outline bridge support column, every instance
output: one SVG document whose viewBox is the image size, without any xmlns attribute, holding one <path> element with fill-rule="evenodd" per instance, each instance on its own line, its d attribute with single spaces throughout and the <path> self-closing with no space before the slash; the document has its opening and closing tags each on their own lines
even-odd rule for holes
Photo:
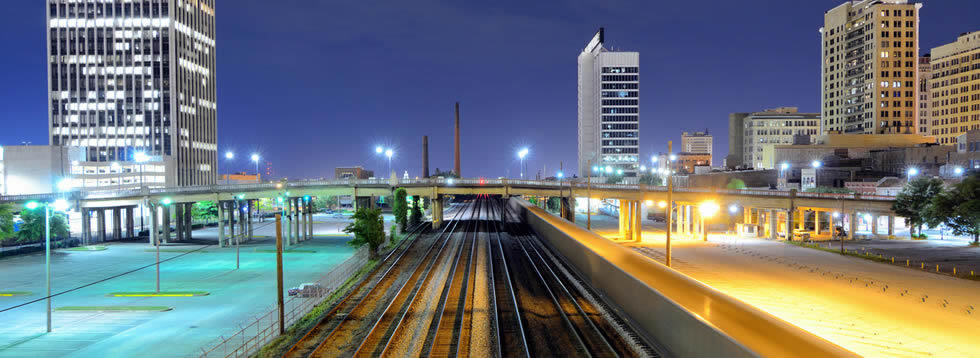
<svg viewBox="0 0 980 358">
<path fill-rule="evenodd" d="M 854 236 L 857 228 L 857 217 L 856 213 L 852 211 L 845 214 L 848 221 L 847 230 L 847 240 L 854 240 Z"/>
<path fill-rule="evenodd" d="M 185 204 L 181 203 L 174 204 L 175 214 L 175 221 L 176 241 L 180 242 L 185 240 L 184 235 L 185 231 L 184 227 L 185 219 L 184 221 L 185 211 Z"/>
<path fill-rule="evenodd" d="M 192 217 L 194 203 L 185 203 L 185 215 L 184 220 L 185 218 L 184 229 L 185 227 L 184 239 L 188 240 L 192 239 L 193 223 L 193 215 Z"/>
<path fill-rule="evenodd" d="M 287 244 L 292 246 L 293 242 L 293 227 L 292 223 L 293 219 L 292 214 L 292 198 L 287 198 L 284 205 L 285 205 L 284 211 L 285 211 L 284 219 L 285 221 L 286 231 L 285 235 Z"/>
<path fill-rule="evenodd" d="M 97 209 L 96 213 L 97 215 L 97 224 L 98 242 L 106 242 L 106 220 L 105 209 Z"/>
<path fill-rule="evenodd" d="M 296 239 L 297 243 L 305 240 L 303 233 L 305 230 L 302 229 L 304 219 L 302 209 L 302 197 L 295 198 L 295 207 L 294 216 L 296 217 L 295 224 Z"/>
<path fill-rule="evenodd" d="M 628 201 L 620 200 L 619 203 L 619 214 L 618 212 L 619 230 L 620 238 L 625 240 L 628 237 L 629 225 L 628 219 L 629 215 L 629 205 Z"/>
<path fill-rule="evenodd" d="M 219 247 L 224 247 L 225 243 L 225 224 L 226 208 L 223 202 L 218 201 L 216 206 L 218 210 L 217 218 L 218 230 L 218 237 Z"/>
<path fill-rule="evenodd" d="M 81 240 L 82 244 L 89 244 L 91 241 L 91 211 L 87 208 L 81 208 Z"/>
<path fill-rule="evenodd" d="M 228 227 L 229 231 L 228 238 L 228 245 L 231 246 L 233 240 L 236 234 L 235 226 L 236 224 L 236 211 L 234 203 L 226 200 L 225 204 L 228 217 Z"/>
<path fill-rule="evenodd" d="M 876 214 L 871 214 L 871 225 L 870 223 L 872 236 L 874 237 L 878 235 L 878 228 L 879 216 Z"/>
<path fill-rule="evenodd" d="M 764 218 L 765 214 L 765 210 L 760 208 L 756 210 L 756 215 L 757 225 L 758 231 L 756 237 L 766 237 L 767 227 L 765 224 Z"/>
<path fill-rule="evenodd" d="M 634 223 L 633 227 L 634 233 L 634 241 L 638 243 L 642 241 L 642 206 L 641 201 L 634 201 Z"/>
<path fill-rule="evenodd" d="M 786 235 L 787 241 L 793 240 L 793 235 L 795 231 L 794 215 L 794 210 L 787 211 L 786 231 Z"/>
<path fill-rule="evenodd" d="M 778 239 L 778 213 L 775 209 L 770 209 L 767 214 L 769 222 L 769 237 L 774 240 Z"/>
<path fill-rule="evenodd" d="M 689 235 L 693 235 L 693 221 L 694 217 L 693 216 L 694 211 L 692 205 L 685 205 L 685 232 Z"/>
<path fill-rule="evenodd" d="M 135 224 L 134 211 L 134 207 L 127 207 L 125 209 L 126 225 L 125 223 L 126 229 L 126 238 L 135 238 Z"/>
<path fill-rule="evenodd" d="M 163 233 L 162 237 L 163 239 L 163 243 L 169 243 L 171 239 L 171 205 L 165 205 L 161 206 L 163 213 L 163 223 L 162 227 Z"/>
<path fill-rule="evenodd" d="M 814 222 L 815 226 L 814 227 L 814 231 L 815 235 L 820 235 L 821 231 L 821 224 L 820 215 L 821 211 L 819 210 L 814 210 Z"/>
<path fill-rule="evenodd" d="M 122 212 L 121 208 L 112 208 L 112 223 L 113 233 L 112 240 L 122 240 L 122 227 L 121 212 Z"/>
<path fill-rule="evenodd" d="M 560 209 L 561 217 L 570 222 L 573 223 L 575 222 L 574 199 L 573 197 L 560 197 Z"/>
<path fill-rule="evenodd" d="M 887 216 L 887 230 L 888 238 L 890 239 L 894 239 L 895 217 L 893 216 Z"/>
<path fill-rule="evenodd" d="M 313 210 L 312 197 L 311 201 L 306 203 L 307 223 L 307 239 L 310 240 L 313 238 Z"/>
<path fill-rule="evenodd" d="M 443 220 L 443 203 L 441 197 L 436 196 L 436 197 L 430 199 L 431 203 L 432 223 L 432 229 L 438 229 L 441 227 Z"/>
<path fill-rule="evenodd" d="M 248 237 L 247 241 L 252 241 L 254 238 L 254 232 L 253 221 L 254 211 L 256 207 L 254 199 L 247 201 L 247 225 Z"/>
</svg>

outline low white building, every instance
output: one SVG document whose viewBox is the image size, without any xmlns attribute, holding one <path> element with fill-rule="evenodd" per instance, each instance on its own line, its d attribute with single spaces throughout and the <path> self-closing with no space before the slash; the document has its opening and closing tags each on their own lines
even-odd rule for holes
<svg viewBox="0 0 980 358">
<path fill-rule="evenodd" d="M 83 149 L 44 145 L 17 145 L 0 147 L 0 195 L 24 195 L 57 192 L 59 182 L 66 179 L 70 180 L 72 163 L 84 158 Z"/>
</svg>

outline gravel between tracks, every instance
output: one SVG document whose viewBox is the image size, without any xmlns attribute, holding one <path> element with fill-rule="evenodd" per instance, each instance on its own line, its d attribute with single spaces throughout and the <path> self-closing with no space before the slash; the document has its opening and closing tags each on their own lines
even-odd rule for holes
<svg viewBox="0 0 980 358">
<path fill-rule="evenodd" d="M 487 238 L 485 233 L 479 233 L 477 240 L 476 274 L 474 282 L 472 319 L 473 325 L 470 337 L 470 351 L 468 352 L 470 356 L 490 356 L 494 353 L 491 347 L 493 330 L 491 326 L 492 322 L 490 315 L 490 300 L 487 257 Z"/>
</svg>

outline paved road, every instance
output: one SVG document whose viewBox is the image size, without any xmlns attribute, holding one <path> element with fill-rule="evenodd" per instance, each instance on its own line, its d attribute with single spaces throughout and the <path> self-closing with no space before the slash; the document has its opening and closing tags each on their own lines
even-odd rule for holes
<svg viewBox="0 0 980 358">
<path fill-rule="evenodd" d="M 975 356 L 980 350 L 980 342 L 974 337 L 980 324 L 980 282 L 938 275 L 766 240 L 742 239 L 712 234 L 708 243 L 698 240 L 682 239 L 675 241 L 673 252 L 674 269 L 864 356 L 903 357 L 940 356 L 956 357 Z M 625 244 L 654 259 L 663 262 L 663 227 L 644 232 L 642 244 Z M 610 237 L 617 236 L 615 218 L 593 217 L 593 229 Z"/>
<path fill-rule="evenodd" d="M 235 270 L 235 249 L 210 246 L 161 265 L 161 290 L 206 291 L 211 295 L 200 297 L 171 297 L 131 298 L 106 297 L 107 293 L 119 291 L 152 291 L 155 287 L 155 270 L 151 267 L 54 298 L 51 307 L 112 305 L 137 306 L 170 306 L 173 311 L 112 313 L 98 312 L 54 312 L 53 317 L 54 333 L 44 334 L 44 301 L 0 314 L 0 357 L 109 356 L 184 356 L 200 351 L 200 347 L 220 336 L 236 331 L 236 324 L 275 305 L 275 271 L 274 240 L 265 239 L 241 246 L 241 270 Z M 109 243 L 109 250 L 86 252 L 56 250 L 52 256 L 52 289 L 55 293 L 122 273 L 155 262 L 155 253 L 151 246 L 143 243 Z M 337 227 L 344 225 L 343 220 L 319 215 L 314 218 L 315 239 L 295 247 L 297 252 L 285 254 L 284 267 L 286 288 L 313 280 L 352 255 L 354 250 L 346 244 L 348 237 L 337 235 Z M 44 293 L 43 253 L 0 259 L 0 291 L 31 291 L 33 295 L 21 297 L 0 297 L 0 309 L 38 298 Z M 205 246 L 173 244 L 162 249 L 161 259 L 165 260 Z M 256 235 L 273 237 L 274 225 L 256 223 Z M 204 229 L 193 233 L 199 240 L 214 236 L 214 229 Z"/>
</svg>

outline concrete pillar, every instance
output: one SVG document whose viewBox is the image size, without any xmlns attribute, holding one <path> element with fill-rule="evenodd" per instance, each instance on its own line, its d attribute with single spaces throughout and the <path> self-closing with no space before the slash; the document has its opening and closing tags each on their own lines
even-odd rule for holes
<svg viewBox="0 0 980 358">
<path fill-rule="evenodd" d="M 628 204 L 626 201 L 620 200 L 619 205 L 619 213 L 618 217 L 619 225 L 619 234 L 620 238 L 624 239 L 627 237 L 628 227 L 627 216 L 628 218 Z"/>
<path fill-rule="evenodd" d="M 224 247 L 226 238 L 225 231 L 225 219 L 227 210 L 223 202 L 218 201 L 217 205 L 218 212 L 217 218 L 218 226 L 218 235 L 219 247 Z"/>
<path fill-rule="evenodd" d="M 122 229 L 121 212 L 121 208 L 112 208 L 112 229 L 113 233 L 112 238 L 114 240 L 118 240 L 122 239 Z"/>
<path fill-rule="evenodd" d="M 185 222 L 184 219 L 184 210 L 185 206 L 181 203 L 174 203 L 175 219 L 175 226 L 176 236 L 175 241 L 184 241 L 184 231 L 185 231 L 183 226 Z"/>
<path fill-rule="evenodd" d="M 135 224 L 134 211 L 134 207 L 128 207 L 125 209 L 125 213 L 126 221 L 125 219 L 126 233 L 126 238 L 135 238 Z"/>
<path fill-rule="evenodd" d="M 98 242 L 106 242 L 106 220 L 105 209 L 97 209 L 96 213 L 97 215 L 97 228 Z"/>
<path fill-rule="evenodd" d="M 254 212 L 257 207 L 254 200 L 249 200 L 247 203 L 247 229 L 248 233 L 247 236 L 249 241 L 254 240 L 254 232 L 253 219 Z"/>
<path fill-rule="evenodd" d="M 820 215 L 821 211 L 817 210 L 814 210 L 814 225 L 815 223 L 814 229 L 815 235 L 820 235 L 821 230 L 821 226 Z"/>
<path fill-rule="evenodd" d="M 634 223 L 633 227 L 634 237 L 634 241 L 638 242 L 642 242 L 642 207 L 641 201 L 634 201 Z"/>
<path fill-rule="evenodd" d="M 306 221 L 307 225 L 307 240 L 311 240 L 313 237 L 313 206 L 311 201 L 306 203 L 306 209 L 307 219 Z"/>
<path fill-rule="evenodd" d="M 856 213 L 852 211 L 847 213 L 846 216 L 848 220 L 847 237 L 848 240 L 853 240 L 857 227 L 857 217 Z"/>
<path fill-rule="evenodd" d="M 787 220 L 786 223 L 786 236 L 787 240 L 793 240 L 793 234 L 795 231 L 795 225 L 793 216 L 795 211 L 791 210 L 786 213 Z"/>
<path fill-rule="evenodd" d="M 184 237 L 185 240 L 189 240 L 192 239 L 193 223 L 193 215 L 192 217 L 194 203 L 185 203 L 185 213 L 184 220 L 185 218 L 184 226 L 185 230 Z"/>
<path fill-rule="evenodd" d="M 443 219 L 443 205 L 441 197 L 430 198 L 431 203 L 430 204 L 432 215 L 432 229 L 438 229 L 441 227 Z"/>
<path fill-rule="evenodd" d="M 162 233 L 162 243 L 169 243 L 171 240 L 171 206 L 169 205 L 162 206 Z"/>
<path fill-rule="evenodd" d="M 296 218 L 295 223 L 295 227 L 296 239 L 297 243 L 304 240 L 301 227 L 302 229 L 303 219 L 303 215 L 301 211 L 301 204 L 302 198 L 296 198 L 294 201 L 295 208 L 294 213 L 294 217 Z"/>
<path fill-rule="evenodd" d="M 836 231 L 833 212 L 828 212 L 827 216 L 828 218 L 828 225 L 832 239 L 836 234 Z"/>
<path fill-rule="evenodd" d="M 887 232 L 889 239 L 894 238 L 895 218 L 894 216 L 887 216 Z"/>
<path fill-rule="evenodd" d="M 81 240 L 82 244 L 89 244 L 91 241 L 91 211 L 84 207 L 81 211 L 81 227 L 82 225 Z"/>
<path fill-rule="evenodd" d="M 767 214 L 769 222 L 769 237 L 774 240 L 778 239 L 778 213 L 775 209 L 770 209 Z"/>
<path fill-rule="evenodd" d="M 689 234 L 693 234 L 693 221 L 694 207 L 691 205 L 685 205 L 685 232 Z"/>
<path fill-rule="evenodd" d="M 757 215 L 756 222 L 758 231 L 757 233 L 757 237 L 764 237 L 767 230 L 765 224 L 764 218 L 765 210 L 761 209 L 756 209 L 756 217 Z"/>
<path fill-rule="evenodd" d="M 871 232 L 873 236 L 877 236 L 878 234 L 878 222 L 879 216 L 876 214 L 871 214 Z"/>
</svg>

